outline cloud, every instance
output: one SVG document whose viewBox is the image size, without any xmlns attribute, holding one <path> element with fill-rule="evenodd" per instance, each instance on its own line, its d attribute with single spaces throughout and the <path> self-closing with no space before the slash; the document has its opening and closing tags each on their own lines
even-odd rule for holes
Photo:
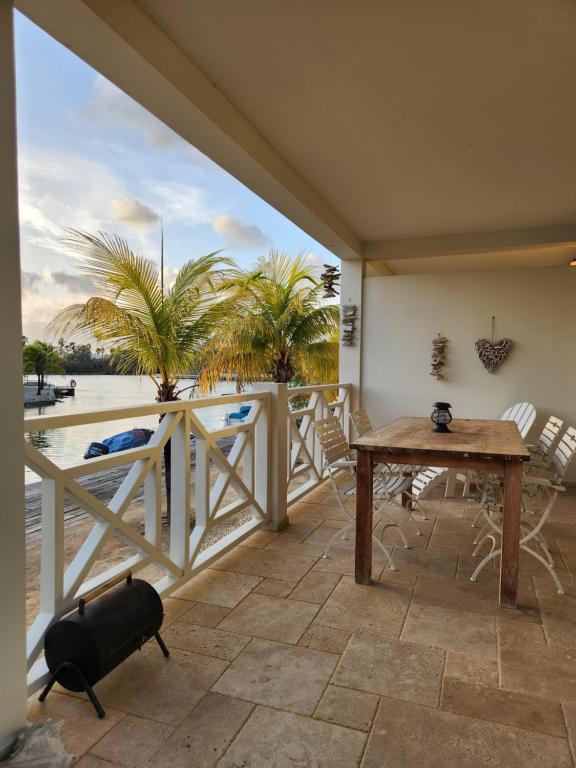
<svg viewBox="0 0 576 768">
<path fill-rule="evenodd" d="M 147 205 L 137 198 L 122 198 L 120 199 L 112 200 L 112 210 L 118 221 L 138 229 L 148 229 L 159 221 L 160 217 L 154 209 Z"/>
<path fill-rule="evenodd" d="M 20 224 L 23 244 L 32 244 L 61 253 L 62 249 L 61 239 L 67 227 L 91 231 L 106 230 L 115 219 L 111 201 L 126 197 L 125 185 L 113 170 L 98 162 L 77 153 L 54 150 L 45 150 L 23 146 L 19 154 L 19 190 Z"/>
<path fill-rule="evenodd" d="M 105 122 L 109 124 L 111 117 L 117 122 L 140 131 L 154 148 L 162 150 L 167 149 L 182 143 L 183 141 L 180 137 L 161 121 L 117 87 L 102 76 L 98 76 L 94 83 L 92 100 L 89 106 L 78 115 L 90 122 Z"/>
<path fill-rule="evenodd" d="M 21 285 L 23 293 L 38 293 L 39 288 L 42 281 L 42 277 L 39 273 L 22 270 L 21 273 Z"/>
<path fill-rule="evenodd" d="M 269 243 L 268 239 L 259 227 L 255 225 L 251 225 L 239 219 L 233 217 L 227 214 L 222 214 L 213 219 L 212 223 L 212 227 L 215 232 L 224 238 L 227 244 L 241 248 L 255 248 L 265 246 Z"/>
<path fill-rule="evenodd" d="M 68 273 L 64 271 L 51 272 L 51 281 L 60 286 L 64 286 L 70 293 L 86 295 L 95 293 L 97 289 L 91 277 L 87 275 Z"/>
<path fill-rule="evenodd" d="M 151 193 L 157 199 L 156 207 L 162 211 L 162 218 L 168 221 L 177 221 L 190 224 L 209 224 L 214 215 L 207 201 L 207 196 L 204 190 L 196 186 L 179 183 L 173 183 L 169 186 L 163 185 L 157 185 L 151 188 Z"/>
</svg>

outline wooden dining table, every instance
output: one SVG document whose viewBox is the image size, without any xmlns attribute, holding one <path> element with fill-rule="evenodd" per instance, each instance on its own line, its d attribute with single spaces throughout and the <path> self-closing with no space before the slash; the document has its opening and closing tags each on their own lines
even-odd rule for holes
<svg viewBox="0 0 576 768">
<path fill-rule="evenodd" d="M 380 463 L 430 467 L 444 467 L 461 471 L 476 470 L 501 476 L 503 484 L 502 545 L 500 575 L 500 604 L 504 607 L 515 607 L 517 601 L 522 480 L 522 464 L 531 458 L 514 421 L 463 419 L 455 419 L 450 425 L 450 433 L 435 433 L 430 418 L 414 417 L 402 417 L 391 423 L 364 435 L 350 445 L 357 453 L 356 545 L 355 564 L 355 581 L 361 584 L 370 584 L 372 575 L 373 467 Z"/>
</svg>

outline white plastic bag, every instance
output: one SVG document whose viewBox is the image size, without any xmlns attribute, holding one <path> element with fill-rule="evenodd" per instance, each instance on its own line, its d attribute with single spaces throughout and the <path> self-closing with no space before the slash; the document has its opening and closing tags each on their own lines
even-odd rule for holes
<svg viewBox="0 0 576 768">
<path fill-rule="evenodd" d="M 8 757 L 4 761 L 0 761 L 2 766 L 14 766 L 18 768 L 70 768 L 75 760 L 75 756 L 65 752 L 61 737 L 61 731 L 65 721 L 55 723 L 50 719 L 38 723 L 25 725 L 17 734 L 16 740 Z"/>
</svg>

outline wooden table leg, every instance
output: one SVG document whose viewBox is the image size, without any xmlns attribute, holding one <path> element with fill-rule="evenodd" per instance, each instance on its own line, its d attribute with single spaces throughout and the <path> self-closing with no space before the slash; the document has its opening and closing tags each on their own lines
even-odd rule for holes
<svg viewBox="0 0 576 768">
<path fill-rule="evenodd" d="M 505 607 L 516 607 L 518 585 L 519 557 L 520 524 L 522 497 L 522 463 L 518 461 L 506 461 L 504 467 L 504 491 L 502 529 L 502 548 L 500 578 L 500 606 Z"/>
<path fill-rule="evenodd" d="M 356 521 L 355 577 L 356 583 L 365 584 L 371 584 L 372 566 L 372 533 L 373 499 L 372 459 L 370 451 L 358 450 L 357 455 Z"/>
<path fill-rule="evenodd" d="M 412 488 L 412 484 L 406 489 L 406 490 L 402 492 L 401 497 L 401 501 L 402 507 L 406 509 L 411 510 L 412 498 L 411 499 Z M 411 477 L 413 473 L 409 472 L 404 472 L 404 477 Z"/>
</svg>

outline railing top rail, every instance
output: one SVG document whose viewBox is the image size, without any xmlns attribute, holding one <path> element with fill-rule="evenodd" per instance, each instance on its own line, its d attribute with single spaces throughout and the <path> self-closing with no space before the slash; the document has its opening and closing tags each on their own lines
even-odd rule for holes
<svg viewBox="0 0 576 768">
<path fill-rule="evenodd" d="M 341 383 L 337 382 L 332 384 L 312 385 L 308 386 L 298 387 L 288 389 L 288 398 L 298 395 L 307 394 L 317 391 L 327 391 L 339 389 L 348 389 L 353 385 L 346 383 Z"/>
<path fill-rule="evenodd" d="M 182 400 L 110 409 L 102 409 L 65 415 L 43 416 L 24 420 L 24 432 L 37 432 L 43 430 L 120 420 L 165 413 L 171 413 L 186 410 L 197 410 L 214 406 L 254 401 L 269 400 L 271 394 L 266 391 L 261 391 L 241 394 L 235 394 L 192 400 Z"/>
</svg>

